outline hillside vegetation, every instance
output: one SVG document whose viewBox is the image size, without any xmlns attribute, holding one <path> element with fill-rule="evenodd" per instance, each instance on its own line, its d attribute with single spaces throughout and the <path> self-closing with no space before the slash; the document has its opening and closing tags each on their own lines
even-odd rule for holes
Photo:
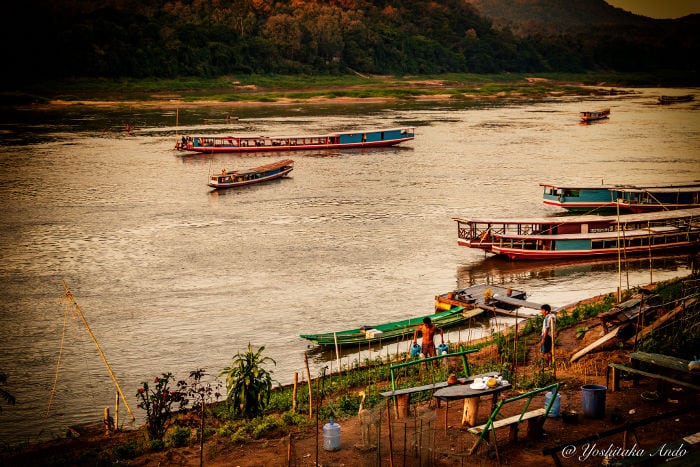
<svg viewBox="0 0 700 467">
<path fill-rule="evenodd" d="M 494 1 L 434 0 L 280 0 L 273 2 L 258 0 L 99 0 L 91 2 L 47 0 L 12 1 L 2 32 L 9 72 L 4 79 L 15 85 L 29 81 L 62 79 L 70 77 L 145 78 L 207 77 L 242 74 L 407 74 L 531 72 L 641 71 L 654 72 L 671 70 L 687 72 L 689 85 L 698 69 L 697 17 L 688 17 L 675 21 L 641 18 L 608 6 L 601 0 L 583 0 L 573 3 L 560 0 L 540 0 L 509 2 L 507 8 Z M 519 17 L 499 18 L 496 28 L 488 12 L 494 9 L 519 13 Z"/>
</svg>

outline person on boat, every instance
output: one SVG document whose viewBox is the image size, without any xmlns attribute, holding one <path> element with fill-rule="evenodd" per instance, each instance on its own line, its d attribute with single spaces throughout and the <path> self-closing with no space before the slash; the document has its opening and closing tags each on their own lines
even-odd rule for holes
<svg viewBox="0 0 700 467">
<path fill-rule="evenodd" d="M 556 320 L 556 316 L 551 313 L 551 307 L 547 304 L 543 304 L 541 307 L 542 316 L 544 317 L 540 344 L 546 367 L 550 367 L 552 363 L 552 355 L 553 337 Z"/>
<path fill-rule="evenodd" d="M 430 317 L 425 317 L 422 324 L 421 324 L 415 329 L 413 339 L 413 344 L 417 343 L 418 332 L 422 333 L 422 343 L 421 350 L 424 356 L 427 357 L 436 356 L 436 348 L 434 342 L 434 335 L 439 332 L 441 339 L 441 343 L 444 343 L 444 337 L 443 330 L 434 325 Z"/>
</svg>

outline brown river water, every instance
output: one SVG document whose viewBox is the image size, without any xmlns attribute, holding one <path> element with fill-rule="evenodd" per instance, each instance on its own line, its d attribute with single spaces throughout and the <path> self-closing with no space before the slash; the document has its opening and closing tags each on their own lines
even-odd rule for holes
<svg viewBox="0 0 700 467">
<path fill-rule="evenodd" d="M 298 334 L 335 331 L 431 313 L 435 294 L 476 283 L 500 283 L 527 292 L 531 301 L 561 306 L 601 293 L 688 274 L 690 260 L 684 256 L 655 261 L 634 261 L 621 275 L 616 264 L 511 263 L 457 246 L 455 216 L 547 216 L 560 211 L 543 205 L 540 183 L 679 183 L 700 179 L 700 116 L 697 103 L 657 106 L 656 96 L 690 90 L 638 89 L 632 95 L 513 103 L 457 103 L 439 102 L 341 105 L 335 104 L 167 109 L 70 107 L 65 109 L 3 113 L 0 125 L 0 195 L 3 205 L 0 226 L 0 315 L 3 325 L 0 368 L 9 378 L 5 387 L 18 399 L 13 407 L 1 401 L 0 438 L 4 443 L 30 442 L 63 435 L 67 425 L 100 420 L 104 406 L 114 407 L 115 390 L 107 370 L 81 321 L 66 311 L 62 281 L 66 282 L 86 317 L 137 418 L 136 426 L 144 421 L 135 396 L 140 383 L 168 371 L 180 380 L 199 367 L 214 376 L 250 344 L 277 362 L 268 368 L 280 384 L 291 383 L 295 372 L 304 375 L 304 354 L 310 347 Z M 186 156 L 172 150 L 178 134 L 308 135 L 343 130 L 415 126 L 417 139 L 394 148 L 257 155 Z M 212 192 L 206 185 L 209 172 L 261 165 L 289 157 L 296 161 L 290 178 L 240 189 Z M 577 112 L 610 106 L 611 119 L 596 124 L 580 125 Z M 345 362 L 409 348 L 406 342 L 344 355 Z M 321 367 L 336 365 L 333 352 L 311 352 L 311 375 L 318 376 Z M 450 341 L 481 335 L 487 323 L 449 333 Z M 240 117 L 235 123 L 205 123 L 205 119 L 224 119 L 227 113 Z M 132 136 L 123 135 L 126 122 L 132 126 Z M 122 405 L 120 421 L 128 419 Z"/>
</svg>

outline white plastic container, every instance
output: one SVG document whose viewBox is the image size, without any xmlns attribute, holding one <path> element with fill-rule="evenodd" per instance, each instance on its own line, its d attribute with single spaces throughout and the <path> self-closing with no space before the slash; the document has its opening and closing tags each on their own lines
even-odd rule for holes
<svg viewBox="0 0 700 467">
<path fill-rule="evenodd" d="M 330 419 L 329 423 L 325 424 L 323 428 L 323 446 L 326 451 L 336 451 L 340 450 L 341 444 L 341 428 L 339 424 L 335 423 L 333 419 Z"/>
</svg>

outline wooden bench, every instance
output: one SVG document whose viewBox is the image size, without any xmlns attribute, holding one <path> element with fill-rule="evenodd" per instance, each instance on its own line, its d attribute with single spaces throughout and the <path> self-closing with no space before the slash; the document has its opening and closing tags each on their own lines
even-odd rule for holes
<svg viewBox="0 0 700 467">
<path fill-rule="evenodd" d="M 483 439 L 492 434 L 497 457 L 498 453 L 496 438 L 496 430 L 500 428 L 509 427 L 510 431 L 509 440 L 517 443 L 517 439 L 520 422 L 528 421 L 528 437 L 532 438 L 537 437 L 541 434 L 542 427 L 551 409 L 555 402 L 559 388 L 559 382 L 554 384 L 541 388 L 507 399 L 499 401 L 485 424 L 469 428 L 468 432 L 479 436 L 467 453 L 471 455 L 477 448 Z M 503 419 L 497 419 L 502 408 L 509 404 L 523 399 L 527 400 L 520 413 Z M 552 396 L 546 407 L 532 410 L 528 410 L 534 397 L 552 391 Z"/>
<path fill-rule="evenodd" d="M 669 383 L 687 388 L 696 391 L 700 391 L 700 386 L 668 376 L 655 373 L 643 370 L 622 364 L 610 362 L 608 365 L 606 373 L 606 384 L 611 388 L 611 392 L 619 391 L 619 386 L 620 372 L 624 372 L 658 380 L 659 388 L 659 395 L 666 395 L 665 383 Z M 610 384 L 612 379 L 612 385 Z"/>
</svg>

